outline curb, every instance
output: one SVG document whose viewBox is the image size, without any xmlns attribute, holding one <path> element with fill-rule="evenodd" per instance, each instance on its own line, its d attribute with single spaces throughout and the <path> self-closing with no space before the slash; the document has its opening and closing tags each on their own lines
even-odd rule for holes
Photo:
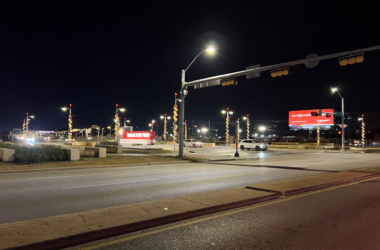
<svg viewBox="0 0 380 250">
<path fill-rule="evenodd" d="M 372 173 L 368 172 L 369 174 L 365 176 L 360 177 L 356 177 L 342 180 L 332 182 L 313 186 L 297 189 L 282 192 L 273 190 L 258 188 L 246 186 L 246 188 L 261 191 L 265 191 L 280 194 L 285 196 L 289 196 L 307 192 L 324 188 L 334 186 L 351 182 L 360 181 L 360 180 L 369 179 L 378 176 L 380 176 L 380 173 Z M 361 171 L 356 171 L 359 172 Z"/>
<path fill-rule="evenodd" d="M 18 250 L 24 249 L 33 250 L 45 250 L 66 248 L 106 238 L 111 237 L 146 229 L 159 226 L 166 224 L 173 223 L 178 221 L 192 218 L 206 215 L 240 207 L 254 204 L 279 198 L 279 194 L 269 194 L 269 195 L 226 204 L 218 205 L 212 207 L 204 208 L 183 213 L 176 214 L 148 220 L 141 221 L 105 229 L 95 230 L 88 232 L 69 236 L 65 236 L 51 240 L 17 247 L 9 248 L 7 249 Z"/>
<path fill-rule="evenodd" d="M 166 162 L 146 163 L 126 164 L 108 165 L 90 166 L 86 167 L 86 166 L 81 167 L 65 168 L 58 168 L 38 169 L 29 169 L 21 170 L 0 170 L 0 175 L 3 174 L 19 173 L 38 172 L 45 172 L 61 170 L 73 170 L 88 169 L 101 168 L 120 167 L 124 167 L 143 166 L 156 165 L 169 164 L 188 163 L 192 163 L 192 161 L 190 160 L 186 160 L 182 161 L 176 161 Z"/>
</svg>

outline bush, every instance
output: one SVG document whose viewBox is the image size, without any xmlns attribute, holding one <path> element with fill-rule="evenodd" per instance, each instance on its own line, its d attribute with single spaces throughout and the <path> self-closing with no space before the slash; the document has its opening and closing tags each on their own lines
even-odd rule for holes
<svg viewBox="0 0 380 250">
<path fill-rule="evenodd" d="M 0 142 L 0 148 L 2 148 L 15 149 L 19 147 L 18 145 L 11 143 Z"/>
<path fill-rule="evenodd" d="M 63 161 L 68 159 L 66 151 L 61 148 L 53 146 L 49 146 L 38 148 L 40 147 L 28 147 L 22 146 L 16 148 L 14 158 L 15 158 L 15 162 L 20 163 L 37 163 L 41 162 L 58 161 Z"/>
<path fill-rule="evenodd" d="M 81 150 L 80 153 L 80 157 L 94 157 L 95 153 L 94 151 L 87 151 Z"/>
</svg>

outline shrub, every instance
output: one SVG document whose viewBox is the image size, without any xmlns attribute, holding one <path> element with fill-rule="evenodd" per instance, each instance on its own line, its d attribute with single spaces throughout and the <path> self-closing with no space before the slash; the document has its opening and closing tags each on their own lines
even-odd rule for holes
<svg viewBox="0 0 380 250">
<path fill-rule="evenodd" d="M 81 150 L 80 153 L 80 157 L 93 157 L 95 156 L 95 152 L 93 151 L 87 151 Z"/>
<path fill-rule="evenodd" d="M 15 158 L 15 162 L 20 163 L 36 163 L 40 162 L 57 161 L 63 161 L 68 159 L 67 154 L 63 149 L 58 147 L 52 146 L 40 147 L 42 148 L 36 147 L 28 147 L 22 146 L 16 148 L 14 158 Z"/>
<path fill-rule="evenodd" d="M 4 148 L 15 149 L 19 147 L 20 146 L 12 143 L 10 143 L 0 142 L 0 148 Z"/>
</svg>

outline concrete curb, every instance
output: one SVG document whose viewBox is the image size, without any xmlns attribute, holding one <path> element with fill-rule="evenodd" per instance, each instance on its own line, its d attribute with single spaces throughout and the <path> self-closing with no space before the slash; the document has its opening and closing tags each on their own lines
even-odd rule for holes
<svg viewBox="0 0 380 250">
<path fill-rule="evenodd" d="M 6 248 L 0 246 L 0 249 L 7 249 L 20 250 L 18 249 L 38 250 L 59 249 L 73 246 L 106 238 L 137 231 L 183 220 L 231 209 L 279 198 L 279 194 L 270 194 L 261 196 L 212 206 L 193 210 L 150 219 L 143 220 L 131 223 L 117 226 L 113 226 L 103 229 L 93 229 L 89 231 L 75 234 L 70 231 L 66 236 L 64 232 L 59 235 L 52 239 L 44 239 L 39 242 Z M 12 229 L 14 235 L 20 235 L 17 231 L 17 227 L 11 225 L 9 226 L 5 226 Z M 17 237 L 15 245 L 22 243 L 22 238 Z M 33 227 L 38 227 L 38 223 L 32 223 Z M 208 192 L 204 193 L 207 195 Z"/>
<path fill-rule="evenodd" d="M 73 170 L 88 169 L 101 168 L 122 167 L 144 166 L 154 165 L 171 164 L 186 163 L 190 163 L 193 161 L 189 160 L 184 160 L 182 161 L 161 162 L 151 163 L 145 163 L 127 164 L 107 165 L 92 166 L 84 167 L 86 166 L 81 167 L 65 168 L 55 168 L 39 169 L 35 169 L 15 170 L 0 170 L 0 175 L 3 174 L 19 173 L 38 172 L 58 171 L 63 170 Z"/>
<path fill-rule="evenodd" d="M 269 189 L 260 188 L 248 186 L 246 186 L 246 188 L 260 191 L 264 191 L 276 193 L 286 196 L 294 195 L 311 191 L 325 188 L 329 187 L 348 183 L 372 178 L 375 177 L 380 176 L 380 173 L 372 173 L 368 172 L 368 175 L 362 176 L 361 177 L 349 178 L 342 180 L 316 185 L 303 188 L 295 189 L 283 192 Z"/>
</svg>

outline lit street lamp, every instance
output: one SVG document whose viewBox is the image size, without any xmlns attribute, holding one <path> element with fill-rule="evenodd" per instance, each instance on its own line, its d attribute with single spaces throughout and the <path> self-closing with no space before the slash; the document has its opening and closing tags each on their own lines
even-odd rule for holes
<svg viewBox="0 0 380 250">
<path fill-rule="evenodd" d="M 151 123 L 149 123 L 149 127 L 151 127 L 150 131 L 153 131 L 154 130 L 154 126 L 155 120 L 154 121 L 153 119 Z"/>
<path fill-rule="evenodd" d="M 249 139 L 249 129 L 250 123 L 249 118 L 249 114 L 248 114 L 242 118 L 244 119 L 242 120 L 246 120 L 247 126 L 247 139 Z"/>
<path fill-rule="evenodd" d="M 222 114 L 226 114 L 226 145 L 228 148 L 229 136 L 229 119 L 230 121 L 229 115 L 232 115 L 233 113 L 231 110 L 230 112 L 228 106 L 226 110 L 222 110 L 222 112 L 221 110 Z"/>
<path fill-rule="evenodd" d="M 211 53 L 215 53 L 215 49 L 211 47 L 210 47 L 205 50 L 202 51 L 197 55 L 186 69 L 182 69 L 181 74 L 181 80 L 180 97 L 181 103 L 180 107 L 179 128 L 179 156 L 180 158 L 184 158 L 184 123 L 185 119 L 184 115 L 185 107 L 185 95 L 186 97 L 188 90 L 187 91 L 184 87 L 185 79 L 185 74 L 186 72 L 193 63 L 198 57 L 200 55 L 205 52 Z"/>
<path fill-rule="evenodd" d="M 24 134 L 23 136 L 25 141 L 27 138 L 28 137 L 29 137 L 28 125 L 30 120 L 29 118 L 33 118 L 34 120 L 34 116 L 29 116 L 28 112 L 27 114 L 26 112 L 26 119 L 24 121 L 24 127 L 23 125 L 24 131 L 23 130 Z"/>
<path fill-rule="evenodd" d="M 341 95 L 337 88 L 330 88 L 332 89 L 332 93 L 337 92 L 341 98 L 342 102 L 342 122 L 341 126 L 342 130 L 342 150 L 340 151 L 345 152 L 345 144 L 344 140 L 345 140 L 344 130 L 345 126 L 344 121 L 344 99 Z"/>
<path fill-rule="evenodd" d="M 365 127 L 364 118 L 364 114 L 362 114 L 362 118 L 357 119 L 360 121 L 362 121 L 362 132 L 361 136 L 362 134 L 362 140 L 361 138 L 363 149 L 365 148 Z"/>
<path fill-rule="evenodd" d="M 160 119 L 164 119 L 164 140 L 166 143 L 167 128 L 167 120 L 170 120 L 171 118 L 169 115 L 168 117 L 166 113 L 164 116 L 160 116 Z"/>
<path fill-rule="evenodd" d="M 68 123 L 68 141 L 71 145 L 72 139 L 72 116 L 71 112 L 72 104 L 71 105 L 70 103 L 69 108 L 65 107 L 61 108 L 64 112 L 68 110 L 69 110 Z"/>
<path fill-rule="evenodd" d="M 126 127 L 127 123 L 130 123 L 130 120 L 127 120 L 125 117 L 124 119 L 124 127 Z"/>
<path fill-rule="evenodd" d="M 110 130 L 110 137 L 112 134 L 112 127 L 110 126 L 106 127 Z"/>
<path fill-rule="evenodd" d="M 125 108 L 119 108 L 119 104 L 116 104 L 115 122 L 115 141 L 118 142 L 119 133 L 120 123 L 119 111 L 122 112 L 126 111 L 125 110 Z"/>
<path fill-rule="evenodd" d="M 204 138 L 203 136 L 204 139 L 203 140 L 205 141 L 205 135 L 208 130 L 207 128 L 202 128 L 202 132 L 204 133 Z"/>
</svg>

